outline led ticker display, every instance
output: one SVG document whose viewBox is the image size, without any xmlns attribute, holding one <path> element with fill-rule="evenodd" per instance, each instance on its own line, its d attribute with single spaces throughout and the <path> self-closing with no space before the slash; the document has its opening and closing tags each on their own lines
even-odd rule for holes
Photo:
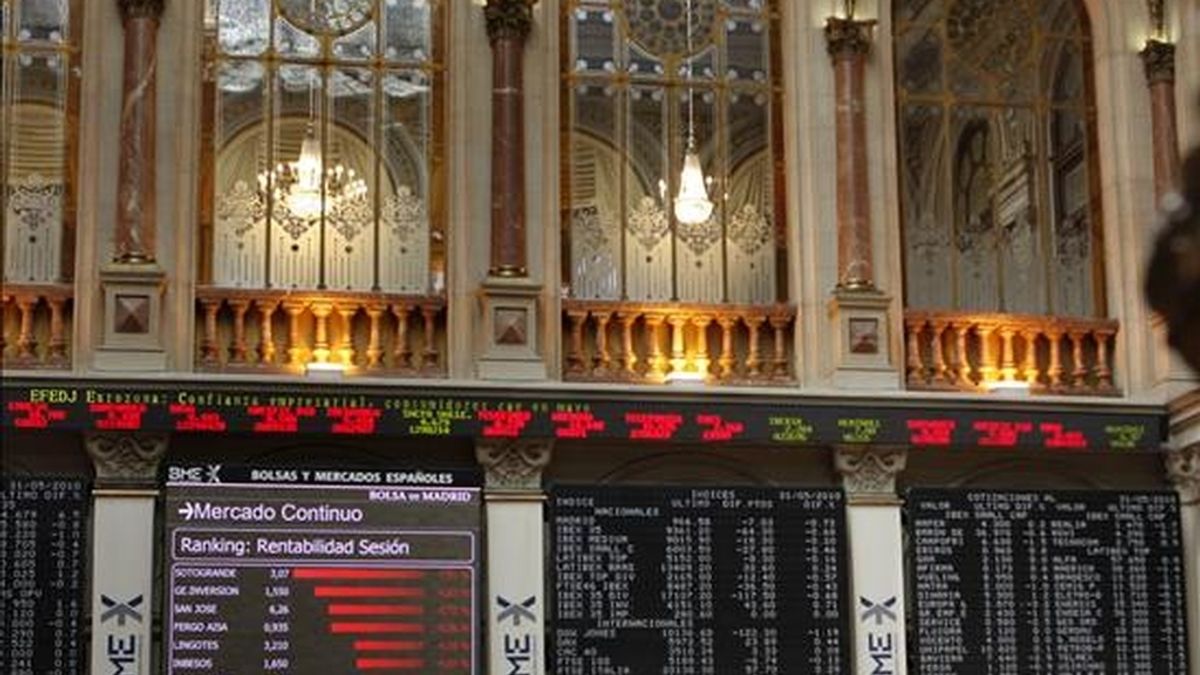
<svg viewBox="0 0 1200 675">
<path fill-rule="evenodd" d="M 398 672 L 430 674 L 476 674 L 479 660 L 478 618 L 480 491 L 470 474 L 437 471 L 282 469 L 212 466 L 172 466 L 167 475 L 167 539 L 168 573 L 167 672 L 173 675 L 219 672 L 253 672 L 303 674 Z"/>
<path fill-rule="evenodd" d="M 220 389 L 200 383 L 192 387 L 142 385 L 121 387 L 105 382 L 90 386 L 31 384 L 16 386 L 6 382 L 3 391 L 3 427 L 23 431 L 52 430 L 78 431 L 104 430 L 206 433 L 375 435 L 419 437 L 554 438 L 577 440 L 616 440 L 652 443 L 760 443 L 794 446 L 884 444 L 923 448 L 1041 449 L 1051 451 L 1159 451 L 1165 426 L 1161 414 L 1153 410 L 1135 413 L 1097 409 L 1064 412 L 1030 409 L 1004 412 L 969 408 L 939 410 L 849 402 L 740 398 L 671 400 L 660 394 L 636 392 L 619 399 L 592 393 L 527 392 L 508 394 L 457 391 L 438 396 L 426 390 L 375 389 L 349 395 L 315 386 L 301 389 Z"/>
</svg>

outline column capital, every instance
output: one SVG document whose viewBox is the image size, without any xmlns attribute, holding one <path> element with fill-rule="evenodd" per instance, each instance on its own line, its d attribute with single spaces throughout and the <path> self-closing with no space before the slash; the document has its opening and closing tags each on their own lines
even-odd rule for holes
<svg viewBox="0 0 1200 675">
<path fill-rule="evenodd" d="M 1142 59 L 1145 74 L 1148 84 L 1153 85 L 1157 83 L 1175 81 L 1175 45 L 1169 42 L 1154 39 L 1146 40 L 1144 48 L 1139 53 Z"/>
<path fill-rule="evenodd" d="M 540 492 L 542 472 L 549 462 L 552 454 L 553 441 L 540 439 L 516 439 L 494 440 L 478 440 L 476 447 L 476 459 L 486 471 L 486 488 L 490 491 L 513 492 Z"/>
<path fill-rule="evenodd" d="M 1179 493 L 1184 504 L 1195 504 L 1200 505 L 1200 444 L 1195 444 L 1184 448 L 1169 451 L 1165 459 L 1166 470 L 1168 478 Z"/>
<path fill-rule="evenodd" d="M 907 450 L 900 448 L 873 448 L 837 447 L 834 456 L 835 469 L 842 476 L 843 484 L 851 503 L 858 502 L 869 502 L 895 499 L 895 484 L 897 475 L 905 469 L 907 460 Z"/>
<path fill-rule="evenodd" d="M 90 433 L 85 436 L 85 448 L 94 465 L 97 487 L 128 487 L 143 488 L 154 487 L 157 482 L 159 464 L 166 452 L 168 441 L 167 434 L 144 434 Z"/>
<path fill-rule="evenodd" d="M 830 17 L 826 20 L 825 33 L 828 53 L 835 59 L 856 56 L 864 56 L 870 52 L 872 44 L 872 33 L 877 21 L 873 20 L 862 20 L 850 18 Z"/>
<path fill-rule="evenodd" d="M 116 0 L 121 13 L 123 20 L 129 20 L 142 18 L 159 19 L 165 8 L 166 0 Z"/>
<path fill-rule="evenodd" d="M 527 37 L 532 27 L 532 7 L 536 0 L 487 0 L 485 11 L 486 27 L 490 42 L 494 45 L 499 39 L 516 39 L 523 42 Z"/>
</svg>

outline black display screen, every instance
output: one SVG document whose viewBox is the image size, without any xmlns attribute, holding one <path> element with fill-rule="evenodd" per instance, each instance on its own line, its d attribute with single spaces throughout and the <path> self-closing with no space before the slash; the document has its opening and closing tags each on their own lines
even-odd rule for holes
<svg viewBox="0 0 1200 675">
<path fill-rule="evenodd" d="M 85 540 L 88 486 L 84 480 L 76 478 L 0 476 L 0 642 L 0 672 L 66 675 L 84 672 L 81 618 L 84 588 Z"/>
<path fill-rule="evenodd" d="M 1016 492 L 913 489 L 907 499 L 914 626 L 912 648 L 913 672 L 922 675 L 999 673 L 1128 673 L 1177 675 L 1187 672 L 1184 578 L 1178 501 L 1175 493 L 1071 492 Z"/>
<path fill-rule="evenodd" d="M 167 673 L 176 674 L 252 672 L 305 674 L 403 672 L 430 674 L 466 674 L 479 672 L 478 616 L 480 489 L 455 472 L 291 469 L 253 469 L 214 465 L 168 468 L 167 501 Z"/>
<path fill-rule="evenodd" d="M 838 490 L 806 489 L 575 487 L 559 486 L 552 491 L 550 509 L 553 544 L 553 598 L 551 672 L 560 675 L 658 675 L 764 673 L 843 674 L 849 667 L 849 648 L 843 496 Z"/>
</svg>

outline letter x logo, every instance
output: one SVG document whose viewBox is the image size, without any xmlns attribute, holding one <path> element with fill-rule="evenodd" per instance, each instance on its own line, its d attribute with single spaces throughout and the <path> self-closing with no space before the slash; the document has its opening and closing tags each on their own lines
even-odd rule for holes
<svg viewBox="0 0 1200 675">
<path fill-rule="evenodd" d="M 125 626 L 127 619 L 131 619 L 139 623 L 142 623 L 142 614 L 133 608 L 140 606 L 144 600 L 142 595 L 137 596 L 124 603 L 119 603 L 105 595 L 101 595 L 101 601 L 105 609 L 101 615 L 101 623 L 104 623 L 115 617 L 119 626 Z"/>
<path fill-rule="evenodd" d="M 503 622 L 511 619 L 514 626 L 519 626 L 523 617 L 531 621 L 536 621 L 536 616 L 532 610 L 536 602 L 536 596 L 531 596 L 518 604 L 512 602 L 501 596 L 497 596 L 497 601 L 501 609 L 497 618 L 498 622 Z"/>
<path fill-rule="evenodd" d="M 894 596 L 880 603 L 873 602 L 865 597 L 860 597 L 860 604 L 867 609 L 862 613 L 860 621 L 866 622 L 872 618 L 874 618 L 876 625 L 881 625 L 885 619 L 893 623 L 896 619 L 896 614 L 892 610 L 898 599 Z"/>
</svg>

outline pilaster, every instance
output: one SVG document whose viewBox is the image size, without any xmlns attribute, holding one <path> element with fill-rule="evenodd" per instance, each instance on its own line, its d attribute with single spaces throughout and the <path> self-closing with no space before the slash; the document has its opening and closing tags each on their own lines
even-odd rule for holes
<svg viewBox="0 0 1200 675">
<path fill-rule="evenodd" d="M 1158 39 L 1152 39 L 1147 41 L 1140 55 L 1142 59 L 1151 101 L 1152 145 L 1156 202 L 1161 202 L 1165 195 L 1180 188 L 1180 155 L 1177 126 L 1177 115 L 1175 93 L 1175 45 Z"/>
<path fill-rule="evenodd" d="M 906 467 L 907 450 L 894 448 L 854 448 L 835 448 L 834 461 L 836 470 L 841 476 L 847 499 L 847 529 L 850 546 L 852 629 L 854 639 L 853 672 L 862 675 L 885 673 L 904 675 L 907 671 L 903 535 L 901 523 L 901 502 L 895 491 L 896 476 Z"/>
<path fill-rule="evenodd" d="M 548 672 L 544 662 L 545 640 L 546 585 L 544 563 L 543 506 L 545 499 L 541 484 L 542 473 L 552 457 L 552 442 L 541 440 L 480 440 L 476 447 L 477 459 L 486 472 L 485 503 L 487 532 L 488 630 L 489 635 L 488 672 L 539 675 Z"/>
<path fill-rule="evenodd" d="M 123 434 L 95 433 L 85 437 L 85 447 L 95 466 L 93 542 L 91 672 L 139 675 L 152 673 L 152 638 L 154 523 L 158 467 L 167 449 L 167 436 L 160 434 Z"/>
</svg>

